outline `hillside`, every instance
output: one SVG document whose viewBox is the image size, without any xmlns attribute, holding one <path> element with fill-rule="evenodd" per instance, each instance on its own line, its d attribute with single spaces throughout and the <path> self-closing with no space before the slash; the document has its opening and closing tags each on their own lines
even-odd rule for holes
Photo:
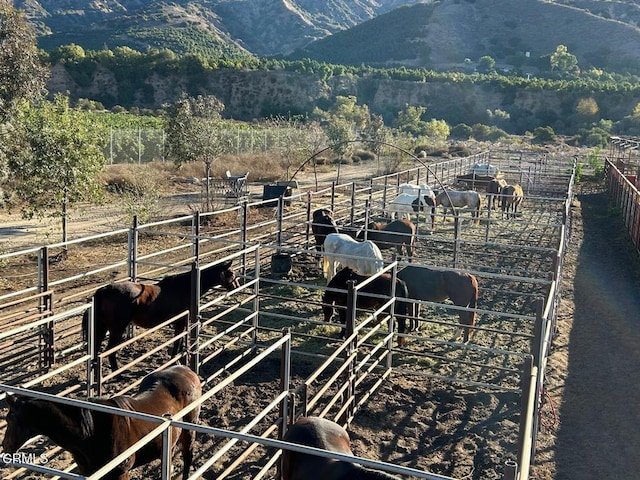
<svg viewBox="0 0 640 480">
<path fill-rule="evenodd" d="M 637 5 L 629 5 L 616 14 L 621 18 L 627 18 L 627 23 L 617 19 L 606 18 L 604 9 L 597 15 L 586 9 L 540 0 L 519 1 L 489 0 L 464 1 L 446 0 L 433 4 L 422 4 L 400 8 L 350 29 L 311 43 L 287 57 L 293 59 L 305 57 L 332 63 L 358 65 L 364 63 L 380 66 L 399 65 L 440 69 L 465 68 L 487 54 L 500 64 L 534 70 L 540 66 L 549 66 L 548 57 L 559 44 L 566 45 L 571 53 L 577 57 L 581 68 L 595 67 L 611 71 L 640 71 L 640 29 L 635 23 L 640 17 Z M 581 5 L 594 8 L 605 3 L 583 1 Z"/>
<path fill-rule="evenodd" d="M 260 56 L 290 55 L 294 58 L 309 57 L 323 61 L 358 65 L 364 62 L 380 66 L 406 65 L 446 70 L 453 68 L 471 68 L 483 54 L 491 56 L 502 66 L 508 65 L 534 73 L 559 44 L 566 45 L 584 70 L 592 65 L 610 71 L 640 71 L 640 6 L 632 0 L 519 0 L 350 0 L 204 0 L 153 1 L 133 0 L 16 0 L 13 4 L 27 12 L 29 19 L 38 29 L 40 47 L 50 50 L 60 45 L 74 43 L 93 50 L 126 46 L 142 51 L 152 48 L 168 48 L 178 53 L 194 53 L 210 58 L 253 55 Z"/>
<path fill-rule="evenodd" d="M 76 43 L 87 49 L 122 46 L 128 46 L 143 51 L 150 47 L 167 47 L 179 53 L 203 53 L 216 56 L 212 47 L 218 46 L 233 54 L 271 55 L 290 52 L 316 39 L 322 38 L 336 31 L 348 28 L 402 5 L 413 4 L 421 0 L 330 0 L 319 2 L 315 0 L 217 0 L 199 1 L 183 0 L 171 1 L 105 0 L 98 2 L 86 0 L 15 0 L 15 6 L 24 10 L 39 32 L 39 42 L 44 49 L 49 50 L 63 44 Z"/>
</svg>

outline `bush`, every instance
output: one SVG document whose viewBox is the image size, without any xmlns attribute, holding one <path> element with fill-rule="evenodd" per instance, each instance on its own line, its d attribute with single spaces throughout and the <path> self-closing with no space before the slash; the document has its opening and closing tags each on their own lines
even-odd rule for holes
<svg viewBox="0 0 640 480">
<path fill-rule="evenodd" d="M 353 157 L 359 157 L 360 160 L 365 161 L 371 161 L 376 159 L 376 155 L 373 152 L 365 150 L 356 150 L 353 155 Z"/>
</svg>

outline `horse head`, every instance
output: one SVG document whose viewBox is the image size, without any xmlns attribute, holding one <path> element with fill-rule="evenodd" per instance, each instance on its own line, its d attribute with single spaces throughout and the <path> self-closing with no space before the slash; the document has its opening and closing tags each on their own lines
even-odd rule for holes
<svg viewBox="0 0 640 480">
<path fill-rule="evenodd" d="M 324 244 L 327 235 L 331 233 L 339 233 L 338 227 L 333 216 L 333 212 L 329 209 L 323 208 L 314 211 L 312 215 L 312 223 L 311 228 L 316 240 L 316 245 L 319 249 Z"/>
<path fill-rule="evenodd" d="M 26 420 L 30 417 L 29 408 L 30 398 L 18 395 L 7 394 L 6 400 L 9 406 L 9 410 L 6 417 L 7 425 L 4 438 L 2 442 L 2 448 L 4 453 L 14 453 L 20 448 L 29 440 L 39 434 L 31 428 L 30 423 Z"/>
<path fill-rule="evenodd" d="M 229 291 L 240 287 L 240 283 L 235 273 L 231 268 L 232 260 L 229 261 L 221 265 L 222 269 L 220 273 L 220 284 Z"/>
</svg>

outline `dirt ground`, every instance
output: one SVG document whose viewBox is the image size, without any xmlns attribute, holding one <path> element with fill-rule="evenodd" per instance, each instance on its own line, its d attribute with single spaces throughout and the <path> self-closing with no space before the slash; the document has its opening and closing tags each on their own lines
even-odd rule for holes
<svg viewBox="0 0 640 480">
<path fill-rule="evenodd" d="M 531 478 L 541 480 L 635 479 L 640 468 L 640 410 L 637 406 L 640 390 L 636 377 L 640 371 L 640 262 L 625 233 L 620 219 L 608 205 L 607 197 L 599 184 L 580 183 L 572 212 L 570 241 L 564 266 L 563 291 L 558 328 L 547 371 L 547 386 L 537 450 Z M 383 460 L 458 478 L 482 480 L 501 477 L 504 459 L 514 457 L 513 436 L 504 437 L 504 426 L 512 425 L 517 433 L 517 413 L 506 407 L 513 399 L 507 394 L 478 395 L 454 391 L 432 383 L 428 401 L 424 399 L 424 385 L 404 379 L 393 385 L 386 385 L 371 399 L 350 430 L 354 453 L 364 457 Z M 265 364 L 265 368 L 229 390 L 206 413 L 207 423 L 233 427 L 233 419 L 242 417 L 246 407 L 237 398 L 249 398 L 247 393 L 258 385 L 266 400 L 275 385 Z M 301 362 L 296 366 L 303 377 L 308 366 Z M 203 438 L 200 449 L 211 447 Z M 1 218 L 0 231 L 8 225 Z M 240 473 L 235 478 L 247 478 Z"/>
<path fill-rule="evenodd" d="M 546 428 L 541 432 L 532 477 L 543 480 L 636 479 L 640 470 L 640 410 L 638 406 L 640 359 L 640 261 L 626 234 L 620 218 L 609 208 L 607 195 L 602 190 L 600 184 L 580 184 L 572 213 L 571 239 L 564 265 L 563 292 L 558 328 L 547 374 L 548 401 L 544 407 Z"/>
</svg>

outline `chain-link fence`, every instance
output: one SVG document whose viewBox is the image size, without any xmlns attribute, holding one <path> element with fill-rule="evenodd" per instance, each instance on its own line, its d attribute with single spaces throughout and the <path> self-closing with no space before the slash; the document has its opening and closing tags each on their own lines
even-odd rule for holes
<svg viewBox="0 0 640 480">
<path fill-rule="evenodd" d="M 285 154 L 289 150 L 301 145 L 309 145 L 313 140 L 310 135 L 317 136 L 316 132 L 301 128 L 229 128 L 220 132 L 221 144 L 227 146 L 228 151 L 221 152 L 225 154 L 258 153 L 264 153 L 275 150 L 282 150 Z M 144 163 L 166 160 L 166 136 L 163 129 L 144 128 L 122 129 L 111 128 L 109 134 L 109 139 L 105 151 L 105 156 L 109 164 L 132 163 Z"/>
</svg>

